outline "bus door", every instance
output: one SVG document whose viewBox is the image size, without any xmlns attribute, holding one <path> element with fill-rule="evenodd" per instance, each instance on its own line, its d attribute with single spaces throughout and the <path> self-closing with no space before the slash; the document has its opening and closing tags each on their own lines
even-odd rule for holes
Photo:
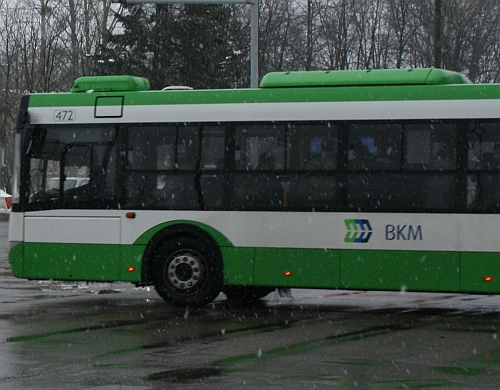
<svg viewBox="0 0 500 390">
<path fill-rule="evenodd" d="M 119 275 L 120 221 L 119 215 L 111 209 L 114 196 L 114 163 L 112 158 L 114 146 L 113 138 L 114 128 L 69 128 L 55 127 L 53 128 L 35 128 L 27 154 L 30 170 L 25 182 L 28 187 L 27 196 L 24 200 L 26 211 L 24 221 L 24 249 L 25 259 L 24 270 L 26 277 L 71 280 L 117 280 Z"/>
</svg>

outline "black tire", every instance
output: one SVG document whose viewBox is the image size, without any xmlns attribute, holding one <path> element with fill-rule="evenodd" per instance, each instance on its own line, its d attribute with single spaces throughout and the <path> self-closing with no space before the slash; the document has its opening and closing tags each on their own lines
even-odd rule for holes
<svg viewBox="0 0 500 390">
<path fill-rule="evenodd" d="M 153 280 L 157 293 L 166 301 L 177 306 L 188 307 L 201 307 L 213 301 L 218 295 L 222 289 L 223 281 L 223 271 L 221 255 L 216 247 L 197 238 L 183 236 L 165 241 L 157 251 L 152 263 Z"/>
<path fill-rule="evenodd" d="M 259 300 L 265 297 L 275 290 L 270 288 L 263 287 L 243 286 L 227 286 L 223 288 L 223 292 L 226 296 L 228 300 L 233 301 L 244 303 L 254 303 Z"/>
</svg>

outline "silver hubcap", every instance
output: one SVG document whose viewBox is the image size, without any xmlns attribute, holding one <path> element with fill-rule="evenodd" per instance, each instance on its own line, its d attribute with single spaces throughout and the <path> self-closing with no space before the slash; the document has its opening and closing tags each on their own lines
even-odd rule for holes
<svg viewBox="0 0 500 390">
<path fill-rule="evenodd" d="M 181 255 L 174 255 L 173 259 L 169 264 L 167 271 L 167 275 L 168 279 L 173 286 L 180 289 L 189 289 L 194 287 L 199 282 L 203 269 L 202 261 L 193 253 L 186 253 Z"/>
</svg>

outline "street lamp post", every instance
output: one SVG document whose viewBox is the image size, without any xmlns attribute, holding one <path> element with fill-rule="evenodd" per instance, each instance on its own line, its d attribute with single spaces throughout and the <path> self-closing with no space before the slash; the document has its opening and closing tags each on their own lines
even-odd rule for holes
<svg viewBox="0 0 500 390">
<path fill-rule="evenodd" d="M 4 165 L 4 148 L 0 148 L 0 189 L 2 189 L 2 169 Z"/>
<path fill-rule="evenodd" d="M 258 22 L 259 0 L 111 0 L 116 3 L 137 4 L 151 3 L 154 4 L 242 4 L 251 5 L 251 38 L 250 69 L 250 88 L 258 88 Z"/>
</svg>

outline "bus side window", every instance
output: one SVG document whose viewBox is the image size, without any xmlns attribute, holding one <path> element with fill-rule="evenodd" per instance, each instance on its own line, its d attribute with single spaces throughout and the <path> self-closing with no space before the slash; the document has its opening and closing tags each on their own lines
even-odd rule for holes
<svg viewBox="0 0 500 390">
<path fill-rule="evenodd" d="M 412 123 L 404 125 L 404 150 L 403 167 L 406 173 L 408 187 L 404 192 L 409 193 L 422 194 L 416 201 L 415 205 L 427 210 L 449 210 L 455 208 L 457 200 L 455 194 L 458 183 L 456 170 L 457 164 L 457 156 L 458 134 L 456 123 Z"/>
<path fill-rule="evenodd" d="M 468 170 L 495 170 L 500 169 L 499 155 L 500 149 L 500 124 L 497 122 L 486 122 L 480 123 L 474 122 L 469 125 L 468 138 Z"/>
<path fill-rule="evenodd" d="M 467 205 L 469 209 L 492 210 L 497 210 L 500 205 L 500 181 L 499 177 L 500 171 L 500 123 L 496 122 L 473 122 L 469 124 L 468 139 L 468 162 L 467 167 L 470 173 L 467 180 Z"/>
<path fill-rule="evenodd" d="M 177 146 L 176 144 L 177 152 L 176 169 L 183 170 L 192 170 L 196 168 L 198 161 L 199 151 L 199 128 L 196 126 L 179 126 L 178 131 Z"/>
<path fill-rule="evenodd" d="M 258 173 L 249 176 L 249 182 L 247 188 L 247 198 L 250 204 L 256 207 L 262 206 L 277 207 L 282 206 L 283 196 L 284 189 L 279 181 L 278 177 L 274 175 L 265 174 L 266 171 L 272 171 L 276 168 L 274 156 L 268 152 L 264 152 L 259 155 L 256 171 L 261 171 L 264 173 Z"/>
<path fill-rule="evenodd" d="M 235 175 L 236 200 L 237 205 L 245 209 L 260 209 L 281 208 L 284 204 L 284 187 L 281 183 L 280 176 L 273 173 L 276 167 L 274 156 L 268 152 L 262 152 L 258 159 L 258 163 L 253 172 L 241 173 Z"/>
<path fill-rule="evenodd" d="M 404 144 L 405 150 L 404 163 L 405 169 L 412 170 L 436 170 L 440 171 L 450 169 L 455 169 L 457 160 L 457 127 L 455 123 L 442 124 L 438 123 L 426 123 L 424 124 L 406 124 L 404 127 Z"/>
<path fill-rule="evenodd" d="M 226 193 L 228 172 L 226 171 L 225 158 L 225 152 L 226 126 L 202 126 L 202 133 L 200 167 L 201 173 L 199 181 L 201 196 L 204 208 L 210 210 L 222 208 L 226 199 Z"/>
<path fill-rule="evenodd" d="M 236 147 L 237 151 L 235 154 L 235 170 L 241 170 L 250 171 L 258 169 L 259 163 L 259 156 L 266 152 L 273 156 L 275 163 L 272 169 L 283 170 L 285 166 L 284 162 L 285 158 L 285 125 L 267 125 L 236 126 Z"/>
<path fill-rule="evenodd" d="M 236 126 L 236 141 L 235 166 L 234 199 L 236 208 L 245 209 L 276 209 L 284 206 L 284 187 L 281 183 L 281 177 L 277 172 L 285 169 L 285 125 L 273 125 L 266 124 L 262 125 Z"/>
<path fill-rule="evenodd" d="M 331 209 L 335 207 L 335 199 L 337 195 L 337 178 L 335 173 L 338 166 L 338 130 L 335 124 L 328 122 L 320 124 L 299 124 L 289 125 L 287 167 L 294 171 L 299 171 L 292 175 L 287 191 L 287 206 L 291 208 L 318 209 Z"/>
<path fill-rule="evenodd" d="M 194 173 L 188 171 L 193 171 L 196 167 L 198 159 L 199 137 L 199 128 L 196 126 L 177 126 L 175 133 L 175 137 L 169 136 L 164 139 L 164 145 L 161 144 L 163 153 L 158 151 L 158 159 L 157 170 L 164 170 L 164 174 L 158 175 L 157 184 L 157 191 L 154 192 L 154 201 L 149 203 L 158 207 L 171 208 L 197 208 L 198 202 L 195 187 Z"/>
<path fill-rule="evenodd" d="M 226 126 L 203 126 L 202 131 L 201 158 L 200 165 L 200 169 L 205 170 L 220 170 L 224 169 L 225 151 L 225 136 Z"/>
<path fill-rule="evenodd" d="M 251 174 L 236 173 L 234 177 L 235 196 L 235 204 L 237 209 L 248 209 L 255 210 L 278 209 L 284 207 L 285 192 L 285 188 L 281 181 L 280 176 L 261 173 L 249 173 Z"/>
<path fill-rule="evenodd" d="M 395 123 L 373 123 L 371 124 L 353 124 L 349 126 L 348 131 L 349 142 L 348 157 L 348 168 L 354 170 L 363 170 L 365 171 L 382 169 L 387 170 L 396 170 L 401 168 L 401 147 L 402 125 Z"/>
</svg>

